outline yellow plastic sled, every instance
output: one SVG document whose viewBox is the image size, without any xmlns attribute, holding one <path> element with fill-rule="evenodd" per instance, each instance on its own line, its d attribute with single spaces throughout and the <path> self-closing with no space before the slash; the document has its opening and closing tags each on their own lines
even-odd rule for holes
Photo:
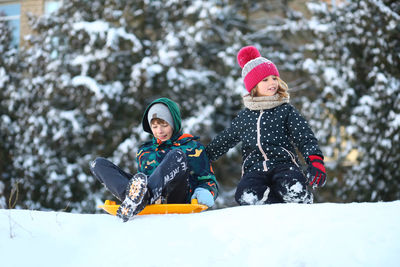
<svg viewBox="0 0 400 267">
<path fill-rule="evenodd" d="M 205 205 L 199 204 L 198 203 L 197 199 L 193 199 L 190 204 L 157 204 L 147 205 L 138 215 L 161 214 L 181 214 L 194 213 L 198 213 L 209 208 Z M 108 213 L 115 216 L 120 205 L 117 205 L 115 201 L 106 200 L 104 204 L 97 207 L 104 210 Z"/>
</svg>

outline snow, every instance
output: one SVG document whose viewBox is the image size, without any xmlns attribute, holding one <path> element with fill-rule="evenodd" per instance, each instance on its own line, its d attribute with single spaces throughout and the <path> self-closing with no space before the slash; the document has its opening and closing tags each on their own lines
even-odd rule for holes
<svg viewBox="0 0 400 267">
<path fill-rule="evenodd" d="M 208 126 L 212 125 L 212 120 L 210 119 L 212 115 L 215 111 L 215 107 L 211 105 L 207 105 L 209 106 L 205 106 L 203 110 L 196 112 L 196 115 L 185 120 L 183 120 L 182 125 L 186 132 L 196 132 L 200 130 L 201 129 L 200 127 L 201 123 Z"/>
<path fill-rule="evenodd" d="M 400 259 L 400 201 L 372 203 L 351 203 L 347 204 L 325 203 L 309 205 L 303 204 L 280 204 L 257 206 L 245 206 L 206 211 L 198 214 L 139 216 L 124 224 L 115 217 L 105 214 L 80 214 L 24 210 L 0 210 L 0 253 L 3 266 L 11 267 L 16 266 L 136 266 L 303 266 L 397 266 Z"/>
<path fill-rule="evenodd" d="M 77 31 L 81 30 L 85 30 L 91 33 L 102 33 L 106 32 L 109 28 L 109 26 L 108 22 L 102 21 L 87 22 L 85 21 L 81 21 L 74 23 L 73 28 L 74 29 Z"/>
<path fill-rule="evenodd" d="M 0 67 L 0 88 L 4 88 L 5 84 L 5 83 L 9 81 L 9 77 L 6 72 L 6 70 L 2 67 Z"/>
<path fill-rule="evenodd" d="M 82 85 L 83 86 L 87 87 L 90 90 L 95 94 L 97 98 L 101 98 L 102 96 L 102 94 L 97 83 L 94 79 L 87 76 L 75 76 L 72 80 L 72 85 L 77 87 Z"/>
</svg>

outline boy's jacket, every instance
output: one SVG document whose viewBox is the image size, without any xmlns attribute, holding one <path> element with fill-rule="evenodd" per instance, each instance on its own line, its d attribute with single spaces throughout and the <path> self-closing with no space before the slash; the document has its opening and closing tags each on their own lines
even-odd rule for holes
<svg viewBox="0 0 400 267">
<path fill-rule="evenodd" d="M 190 182 L 191 195 L 196 187 L 201 187 L 209 190 L 216 200 L 218 193 L 218 188 L 215 176 L 212 169 L 210 162 L 205 152 L 205 147 L 197 141 L 198 137 L 195 137 L 189 134 L 182 134 L 181 127 L 181 119 L 179 109 L 176 103 L 166 98 L 161 98 L 154 101 L 147 107 L 142 120 L 142 124 L 145 131 L 151 133 L 151 129 L 147 119 L 147 114 L 150 107 L 156 103 L 162 103 L 168 106 L 174 121 L 174 132 L 170 140 L 163 142 L 153 137 L 152 140 L 144 144 L 139 148 L 136 159 L 138 167 L 138 172 L 142 172 L 148 176 L 152 174 L 155 169 L 161 162 L 169 151 L 176 149 L 181 149 L 186 155 L 190 173 L 189 181 Z"/>
</svg>

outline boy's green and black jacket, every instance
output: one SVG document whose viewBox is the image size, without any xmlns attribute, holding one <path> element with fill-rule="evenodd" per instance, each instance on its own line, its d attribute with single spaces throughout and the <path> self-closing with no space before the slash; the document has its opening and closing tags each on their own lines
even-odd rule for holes
<svg viewBox="0 0 400 267">
<path fill-rule="evenodd" d="M 152 140 L 144 144 L 139 148 L 136 159 L 138 166 L 138 172 L 141 172 L 147 175 L 151 175 L 164 158 L 169 151 L 176 149 L 180 149 L 186 154 L 190 175 L 189 180 L 191 192 L 191 195 L 196 187 L 201 187 L 209 190 L 216 200 L 218 193 L 218 188 L 215 176 L 212 169 L 210 162 L 205 152 L 205 147 L 197 141 L 198 137 L 195 137 L 189 134 L 183 134 L 181 130 L 181 119 L 179 109 L 176 103 L 166 98 L 161 98 L 154 101 L 149 105 L 144 113 L 142 121 L 143 128 L 147 133 L 153 134 L 147 119 L 147 115 L 150 107 L 156 103 L 164 103 L 169 109 L 174 121 L 174 131 L 172 136 L 169 140 L 162 142 L 153 137 Z"/>
</svg>

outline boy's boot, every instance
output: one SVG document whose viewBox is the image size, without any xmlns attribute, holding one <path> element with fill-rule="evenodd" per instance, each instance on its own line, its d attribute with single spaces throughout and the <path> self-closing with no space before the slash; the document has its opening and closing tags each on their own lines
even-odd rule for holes
<svg viewBox="0 0 400 267">
<path fill-rule="evenodd" d="M 129 182 L 126 191 L 126 195 L 125 199 L 120 206 L 117 211 L 117 216 L 125 222 L 143 210 L 147 204 L 149 199 L 149 194 L 147 188 L 147 176 L 142 173 L 136 173 Z"/>
</svg>

